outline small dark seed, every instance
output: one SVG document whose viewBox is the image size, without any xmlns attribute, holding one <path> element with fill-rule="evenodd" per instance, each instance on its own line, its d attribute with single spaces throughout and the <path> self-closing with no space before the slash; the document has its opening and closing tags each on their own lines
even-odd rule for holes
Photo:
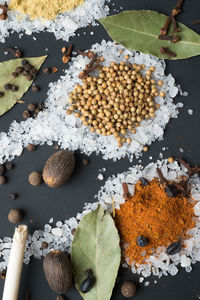
<svg viewBox="0 0 200 300">
<path fill-rule="evenodd" d="M 27 76 L 26 74 L 26 78 L 29 82 L 30 81 L 34 79 L 34 76 L 29 74 Z"/>
<path fill-rule="evenodd" d="M 19 73 L 15 71 L 15 72 L 12 73 L 12 75 L 15 79 L 16 78 L 19 76 Z"/>
<path fill-rule="evenodd" d="M 37 106 L 39 110 L 43 110 L 44 108 L 44 103 L 39 103 Z"/>
<path fill-rule="evenodd" d="M 39 87 L 37 85 L 33 85 L 32 88 L 32 90 L 34 93 L 39 91 Z"/>
<path fill-rule="evenodd" d="M 37 107 L 34 112 L 37 114 L 40 112 L 40 109 Z"/>
<path fill-rule="evenodd" d="M 22 74 L 24 70 L 24 68 L 20 66 L 16 68 L 15 71 L 17 73 Z"/>
<path fill-rule="evenodd" d="M 85 279 L 82 283 L 80 287 L 82 293 L 86 293 L 93 287 L 94 283 L 94 279 L 93 277 L 89 277 Z"/>
<path fill-rule="evenodd" d="M 147 246 L 149 241 L 148 240 L 148 239 L 142 236 L 140 236 L 137 238 L 137 242 L 138 246 L 143 247 Z"/>
<path fill-rule="evenodd" d="M 19 87 L 14 85 L 12 85 L 11 90 L 13 92 L 14 92 L 18 91 Z"/>
<path fill-rule="evenodd" d="M 34 113 L 33 116 L 33 118 L 36 118 L 38 114 L 36 113 Z"/>
<path fill-rule="evenodd" d="M 36 69 L 33 67 L 32 67 L 29 72 L 30 75 L 35 76 L 37 75 L 37 69 Z"/>
<path fill-rule="evenodd" d="M 27 149 L 29 152 L 35 151 L 36 147 L 34 144 L 28 144 Z"/>
<path fill-rule="evenodd" d="M 15 200 L 17 196 L 17 195 L 13 193 L 12 192 L 9 196 L 11 200 Z"/>
<path fill-rule="evenodd" d="M 10 162 L 6 163 L 5 166 L 6 170 L 10 171 L 13 167 L 13 164 Z"/>
<path fill-rule="evenodd" d="M 134 296 L 136 292 L 136 285 L 132 282 L 124 282 L 121 287 L 121 292 L 124 297 L 129 298 Z"/>
<path fill-rule="evenodd" d="M 140 180 L 142 186 L 147 186 L 149 184 L 147 179 L 143 177 L 141 177 Z"/>
<path fill-rule="evenodd" d="M 12 86 L 12 85 L 8 83 L 4 85 L 5 90 L 11 90 Z"/>
<path fill-rule="evenodd" d="M 47 67 L 43 69 L 43 73 L 47 74 L 51 73 L 51 68 Z"/>
<path fill-rule="evenodd" d="M 27 76 L 30 74 L 25 70 L 23 70 L 22 75 L 26 77 Z"/>
<path fill-rule="evenodd" d="M 0 164 L 0 175 L 2 175 L 3 174 L 5 169 L 3 164 Z"/>
<path fill-rule="evenodd" d="M 4 96 L 4 92 L 0 92 L 0 98 Z"/>
<path fill-rule="evenodd" d="M 75 234 L 76 228 L 74 228 L 71 230 L 71 234 L 74 235 Z"/>
<path fill-rule="evenodd" d="M 169 197 L 175 197 L 178 193 L 178 192 L 175 186 L 171 185 L 167 185 L 165 188 L 165 191 Z"/>
<path fill-rule="evenodd" d="M 5 280 L 6 276 L 6 270 L 2 270 L 0 273 L 0 278 L 4 280 Z"/>
<path fill-rule="evenodd" d="M 166 254 L 171 255 L 175 255 L 173 254 L 179 253 L 182 247 L 180 241 L 177 241 L 168 246 L 167 251 L 166 249 Z"/>
<path fill-rule="evenodd" d="M 0 175 L 0 186 L 4 185 L 6 181 L 6 178 L 2 175 Z"/>
<path fill-rule="evenodd" d="M 41 248 L 43 249 L 47 249 L 48 247 L 48 243 L 44 241 L 45 242 L 42 242 Z"/>
<path fill-rule="evenodd" d="M 33 112 L 34 112 L 35 108 L 36 110 L 36 105 L 31 103 L 30 104 L 29 103 L 27 107 L 28 111 Z"/>
<path fill-rule="evenodd" d="M 26 110 L 25 110 L 22 115 L 24 119 L 26 119 L 30 118 L 30 113 Z"/>
<path fill-rule="evenodd" d="M 33 68 L 32 67 L 28 62 L 24 67 L 26 71 L 30 72 L 29 71 Z"/>
<path fill-rule="evenodd" d="M 86 166 L 88 165 L 89 161 L 87 159 L 83 159 L 82 162 L 83 165 Z"/>
<path fill-rule="evenodd" d="M 20 58 L 22 55 L 21 51 L 18 49 L 15 51 L 15 56 L 16 58 Z"/>
<path fill-rule="evenodd" d="M 93 277 L 93 271 L 91 269 L 87 269 L 84 273 L 85 276 L 88 277 Z"/>
<path fill-rule="evenodd" d="M 26 66 L 28 64 L 29 66 L 29 62 L 26 60 L 22 60 L 21 64 L 22 66 Z"/>
</svg>

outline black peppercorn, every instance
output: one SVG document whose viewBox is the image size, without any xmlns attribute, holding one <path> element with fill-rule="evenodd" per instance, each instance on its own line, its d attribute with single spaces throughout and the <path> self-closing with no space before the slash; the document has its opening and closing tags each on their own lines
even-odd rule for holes
<svg viewBox="0 0 200 300">
<path fill-rule="evenodd" d="M 48 243 L 44 241 L 43 243 L 42 241 L 41 248 L 43 249 L 47 249 L 48 247 Z"/>
<path fill-rule="evenodd" d="M 166 249 L 166 254 L 171 255 L 173 255 L 180 252 L 181 248 L 182 248 L 181 243 L 180 241 L 177 241 L 168 246 L 167 251 Z"/>
<path fill-rule="evenodd" d="M 2 175 L 0 175 L 0 186 L 4 185 L 6 181 L 6 178 Z"/>
<path fill-rule="evenodd" d="M 30 153 L 31 152 L 35 150 L 36 148 L 37 147 L 33 144 L 28 144 L 27 149 Z"/>
<path fill-rule="evenodd" d="M 26 74 L 26 79 L 29 81 L 33 80 L 34 78 L 35 77 L 29 74 L 27 76 Z"/>
<path fill-rule="evenodd" d="M 32 87 L 32 91 L 35 93 L 39 91 L 39 87 L 37 85 L 33 85 Z"/>
<path fill-rule="evenodd" d="M 15 70 L 16 73 L 22 74 L 24 70 L 24 68 L 20 66 L 18 66 Z"/>
<path fill-rule="evenodd" d="M 14 92 L 18 91 L 19 87 L 14 85 L 12 85 L 11 90 L 13 92 Z"/>
<path fill-rule="evenodd" d="M 34 186 L 35 186 L 39 185 L 42 181 L 42 174 L 40 172 L 34 171 L 35 172 L 31 172 L 29 175 L 29 179 L 28 177 L 29 181 L 29 183 Z"/>
<path fill-rule="evenodd" d="M 23 66 L 25 66 L 30 63 L 26 60 L 22 60 L 21 65 Z"/>
<path fill-rule="evenodd" d="M 5 166 L 6 170 L 10 171 L 13 167 L 13 164 L 10 162 L 6 163 Z"/>
<path fill-rule="evenodd" d="M 14 223 L 12 224 L 16 224 L 20 222 L 21 220 L 22 222 L 23 216 L 22 212 L 18 209 L 11 209 L 8 215 L 8 218 L 9 222 Z"/>
<path fill-rule="evenodd" d="M 3 174 L 5 169 L 3 164 L 0 164 L 0 175 L 2 175 Z"/>
<path fill-rule="evenodd" d="M 24 119 L 26 119 L 30 118 L 30 113 L 26 110 L 25 110 L 22 115 Z"/>
<path fill-rule="evenodd" d="M 121 292 L 124 297 L 129 298 L 134 296 L 136 292 L 136 285 L 132 282 L 124 282 L 121 287 Z"/>
<path fill-rule="evenodd" d="M 0 92 L 0 98 L 4 96 L 4 92 Z"/>
<path fill-rule="evenodd" d="M 35 111 L 36 107 L 36 105 L 31 103 L 30 104 L 29 103 L 27 107 L 28 111 L 33 112 Z"/>
<path fill-rule="evenodd" d="M 149 241 L 148 240 L 148 239 L 142 236 L 140 236 L 137 238 L 137 242 L 138 246 L 143 247 L 147 246 Z"/>
<path fill-rule="evenodd" d="M 16 78 L 19 76 L 19 73 L 15 71 L 15 72 L 12 73 L 12 75 L 15 79 Z"/>
<path fill-rule="evenodd" d="M 15 200 L 17 196 L 17 195 L 13 193 L 12 192 L 9 196 L 11 200 Z"/>
<path fill-rule="evenodd" d="M 43 73 L 48 74 L 52 73 L 51 72 L 51 68 L 47 67 L 43 69 Z"/>
<path fill-rule="evenodd" d="M 37 107 L 34 112 L 37 114 L 40 112 L 40 109 Z"/>
<path fill-rule="evenodd" d="M 5 90 L 8 90 L 6 91 L 11 90 L 12 86 L 12 85 L 8 83 L 4 85 Z"/>
<path fill-rule="evenodd" d="M 39 103 L 37 106 L 39 110 L 43 110 L 44 106 L 44 103 Z"/>
</svg>

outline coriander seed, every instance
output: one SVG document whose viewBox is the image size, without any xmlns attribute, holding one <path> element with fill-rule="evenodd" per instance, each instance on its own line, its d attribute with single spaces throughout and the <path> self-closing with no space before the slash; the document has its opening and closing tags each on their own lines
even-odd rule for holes
<svg viewBox="0 0 200 300">
<path fill-rule="evenodd" d="M 132 282 L 124 282 L 121 287 L 121 292 L 124 297 L 129 298 L 133 297 L 136 293 L 136 285 Z"/>
<path fill-rule="evenodd" d="M 6 178 L 2 175 L 0 175 L 0 186 L 3 186 L 5 184 L 6 180 Z"/>
<path fill-rule="evenodd" d="M 14 223 L 12 224 L 16 224 L 20 222 L 21 220 L 22 222 L 23 216 L 22 212 L 18 209 L 12 209 L 9 211 L 8 218 L 9 222 Z"/>
<path fill-rule="evenodd" d="M 30 184 L 34 186 L 39 186 L 37 185 L 41 184 L 42 180 L 42 176 L 41 172 L 33 171 L 35 172 L 31 172 L 29 175 L 28 179 Z"/>
</svg>

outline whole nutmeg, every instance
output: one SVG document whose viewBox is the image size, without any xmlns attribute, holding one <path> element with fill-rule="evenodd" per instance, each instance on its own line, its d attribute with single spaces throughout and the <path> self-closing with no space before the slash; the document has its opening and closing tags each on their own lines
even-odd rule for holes
<svg viewBox="0 0 200 300">
<path fill-rule="evenodd" d="M 21 220 L 22 222 L 23 216 L 22 212 L 18 209 L 11 209 L 8 215 L 8 218 L 9 222 L 14 223 L 12 224 L 16 224 L 20 222 Z"/>
<path fill-rule="evenodd" d="M 134 296 L 136 292 L 136 287 L 135 283 L 131 282 L 124 282 L 121 287 L 121 292 L 124 297 L 129 298 Z"/>
<path fill-rule="evenodd" d="M 43 172 L 43 179 L 46 184 L 50 187 L 54 188 L 55 187 L 59 187 L 65 184 L 69 179 L 74 169 L 75 163 L 75 158 L 73 153 L 67 150 L 62 150 L 53 154 L 47 161 L 44 167 Z"/>
<path fill-rule="evenodd" d="M 34 186 L 35 186 L 39 185 L 42 181 L 42 174 L 40 172 L 34 171 L 35 172 L 31 172 L 29 175 L 29 179 L 28 177 L 29 181 L 29 183 Z"/>
</svg>

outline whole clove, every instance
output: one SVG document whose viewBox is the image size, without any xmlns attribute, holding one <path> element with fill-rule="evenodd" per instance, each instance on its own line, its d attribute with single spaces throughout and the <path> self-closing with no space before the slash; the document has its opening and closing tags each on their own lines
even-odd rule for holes
<svg viewBox="0 0 200 300">
<path fill-rule="evenodd" d="M 0 9 L 2 9 L 2 13 L 0 15 L 0 19 L 2 20 L 6 20 L 8 17 L 8 5 L 6 1 L 4 4 L 0 4 Z"/>
<path fill-rule="evenodd" d="M 88 76 L 92 71 L 96 70 L 99 66 L 99 64 L 95 64 L 97 65 L 93 65 L 90 69 L 89 67 L 86 71 L 86 69 L 81 72 L 78 77 L 81 79 L 82 79 Z"/>
<path fill-rule="evenodd" d="M 69 62 L 71 58 L 71 54 L 73 49 L 73 44 L 70 44 L 70 45 L 67 51 L 63 56 L 62 59 L 63 63 L 68 63 Z"/>
<path fill-rule="evenodd" d="M 81 56 L 85 56 L 89 58 L 93 58 L 94 54 L 94 52 L 90 50 L 89 50 L 86 52 L 79 50 L 78 49 L 78 54 L 83 55 Z"/>
<path fill-rule="evenodd" d="M 172 20 L 171 17 L 168 17 L 164 25 L 160 30 L 160 34 L 162 35 L 166 35 L 168 33 L 169 27 L 171 23 Z"/>
<path fill-rule="evenodd" d="M 124 182 L 122 183 L 123 193 L 123 197 L 124 199 L 128 199 L 132 196 L 131 195 L 128 190 L 128 186 L 126 182 Z"/>
<path fill-rule="evenodd" d="M 183 3 L 183 0 L 178 0 L 175 6 L 172 10 L 172 11 L 171 15 L 174 16 L 178 15 L 181 11 L 181 9 L 180 9 Z"/>
<path fill-rule="evenodd" d="M 161 40 L 165 40 L 170 41 L 173 43 L 175 43 L 179 41 L 181 39 L 176 35 L 171 35 L 173 36 L 167 35 L 160 35 L 157 37 Z"/>
<path fill-rule="evenodd" d="M 171 57 L 176 57 L 176 54 L 168 49 L 169 48 L 163 47 L 161 47 L 160 50 L 161 54 L 165 54 L 166 55 L 170 58 Z"/>
<path fill-rule="evenodd" d="M 186 163 L 184 159 L 180 158 L 178 159 L 179 161 L 179 163 L 183 165 L 187 170 L 189 177 L 191 177 L 196 174 L 200 172 L 200 166 L 194 165 L 196 166 L 192 168 L 188 163 Z"/>
<path fill-rule="evenodd" d="M 181 30 L 181 28 L 179 28 L 176 20 L 174 16 L 171 16 L 171 18 L 173 26 L 173 33 L 180 32 Z"/>
</svg>

